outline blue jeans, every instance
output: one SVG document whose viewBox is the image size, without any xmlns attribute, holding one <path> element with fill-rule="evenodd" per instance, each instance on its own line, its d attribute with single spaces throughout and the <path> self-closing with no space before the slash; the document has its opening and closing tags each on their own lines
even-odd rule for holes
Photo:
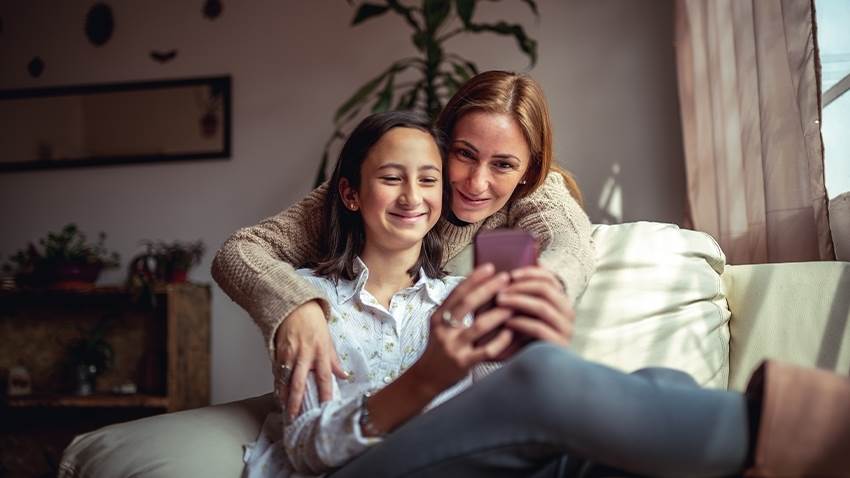
<svg viewBox="0 0 850 478">
<path fill-rule="evenodd" d="M 451 400 L 425 414 L 417 416 L 387 436 L 385 440 L 333 473 L 332 478 L 408 476 L 470 477 L 573 476 L 579 462 L 587 461 L 642 475 L 681 477 L 729 476 L 742 471 L 748 452 L 748 423 L 745 397 L 739 393 L 699 388 L 687 374 L 669 369 L 651 368 L 628 374 L 584 360 L 564 348 L 539 342 L 529 346 L 500 369 Z"/>
</svg>

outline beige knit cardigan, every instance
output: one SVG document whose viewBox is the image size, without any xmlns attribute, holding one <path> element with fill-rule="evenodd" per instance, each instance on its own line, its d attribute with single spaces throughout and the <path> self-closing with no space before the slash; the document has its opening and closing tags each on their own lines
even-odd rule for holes
<svg viewBox="0 0 850 478">
<path fill-rule="evenodd" d="M 296 204 L 254 226 L 242 228 L 229 237 L 216 254 L 212 266 L 212 277 L 229 296 L 249 313 L 264 335 L 270 355 L 274 357 L 274 336 L 279 325 L 297 307 L 311 300 L 317 299 L 328 314 L 327 300 L 319 291 L 298 276 L 294 270 L 317 260 L 320 252 L 323 205 L 328 186 L 326 182 Z M 500 210 L 483 221 L 462 226 L 441 219 L 436 226 L 444 242 L 444 262 L 450 261 L 468 245 L 478 231 L 506 227 L 523 229 L 533 234 L 540 244 L 539 264 L 556 274 L 571 297 L 576 298 L 583 292 L 594 269 L 591 227 L 588 217 L 568 191 L 560 174 L 550 173 L 540 188 L 524 198 L 512 201 Z"/>
</svg>

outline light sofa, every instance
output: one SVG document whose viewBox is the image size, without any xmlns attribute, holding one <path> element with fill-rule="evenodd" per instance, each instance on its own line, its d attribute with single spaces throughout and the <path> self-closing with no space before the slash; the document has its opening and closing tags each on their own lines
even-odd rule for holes
<svg viewBox="0 0 850 478">
<path fill-rule="evenodd" d="M 743 390 L 750 374 L 764 358 L 776 358 L 807 366 L 820 367 L 848 375 L 850 360 L 850 262 L 820 262 L 728 266 L 716 242 L 707 235 L 665 224 L 643 222 L 611 226 L 595 226 L 593 235 L 597 251 L 597 269 L 584 295 L 576 303 L 577 320 L 573 348 L 587 357 L 629 371 L 649 365 L 662 365 L 684 369 L 705 386 Z M 270 394 L 231 403 L 152 417 L 107 427 L 77 437 L 65 451 L 60 466 L 60 477 L 181 477 L 185 476 L 236 477 L 241 475 L 243 446 L 254 440 L 266 414 L 276 406 Z M 469 251 L 449 265 L 456 273 L 469 270 Z"/>
</svg>

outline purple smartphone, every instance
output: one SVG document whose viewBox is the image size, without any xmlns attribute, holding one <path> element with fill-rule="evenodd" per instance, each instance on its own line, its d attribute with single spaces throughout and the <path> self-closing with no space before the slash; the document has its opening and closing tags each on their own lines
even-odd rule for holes
<svg viewBox="0 0 850 478">
<path fill-rule="evenodd" d="M 474 244 L 475 267 L 489 262 L 494 265 L 497 272 L 514 270 L 525 266 L 536 265 L 537 261 L 537 242 L 531 234 L 525 231 L 517 229 L 495 229 L 497 230 L 482 231 L 475 237 Z"/>
<path fill-rule="evenodd" d="M 482 231 L 474 238 L 474 261 L 475 267 L 487 263 L 492 263 L 495 267 L 496 272 L 509 272 L 515 269 L 527 266 L 536 265 L 538 253 L 537 242 L 531 234 L 525 231 L 517 229 L 498 229 L 494 230 Z M 490 332 L 477 341 L 477 344 L 485 343 L 492 339 L 501 331 L 501 326 Z M 529 341 L 527 337 L 517 337 L 514 341 L 519 346 Z M 480 313 L 492 308 L 495 304 L 491 302 L 475 312 Z"/>
</svg>

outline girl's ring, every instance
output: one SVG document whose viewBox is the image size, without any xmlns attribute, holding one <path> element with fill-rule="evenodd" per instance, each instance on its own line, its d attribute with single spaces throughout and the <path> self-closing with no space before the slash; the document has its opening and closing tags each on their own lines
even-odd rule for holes
<svg viewBox="0 0 850 478">
<path fill-rule="evenodd" d="M 465 316 L 461 321 L 454 319 L 450 310 L 444 310 L 441 315 L 441 319 L 443 323 L 451 327 L 456 328 L 469 328 L 472 324 L 472 317 L 469 315 Z"/>
</svg>

